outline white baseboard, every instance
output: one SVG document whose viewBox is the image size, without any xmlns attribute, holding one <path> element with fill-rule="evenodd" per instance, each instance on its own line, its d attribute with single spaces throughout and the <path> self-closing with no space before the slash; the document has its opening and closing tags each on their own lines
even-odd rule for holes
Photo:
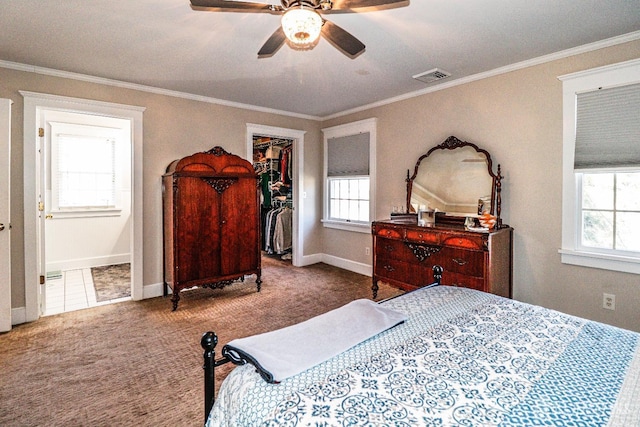
<svg viewBox="0 0 640 427">
<path fill-rule="evenodd" d="M 11 309 L 11 321 L 12 325 L 16 325 L 26 323 L 26 307 L 19 307 Z"/>
<path fill-rule="evenodd" d="M 323 254 L 322 257 L 322 262 L 340 268 L 357 273 L 367 276 L 372 277 L 372 266 L 367 264 L 361 263 L 346 259 L 337 257 L 331 255 Z"/>
<path fill-rule="evenodd" d="M 97 257 L 76 259 L 53 262 L 47 262 L 46 271 L 55 271 L 59 270 L 63 271 L 70 270 L 95 267 L 109 265 L 120 264 L 130 262 L 131 258 L 131 254 L 128 253 L 124 254 L 116 254 Z"/>
<path fill-rule="evenodd" d="M 296 266 L 297 267 L 302 267 L 315 264 L 318 263 L 323 262 L 322 258 L 324 254 L 315 254 L 311 255 L 305 255 L 301 257 L 300 256 L 301 264 Z"/>
<path fill-rule="evenodd" d="M 156 284 L 145 285 L 143 288 L 143 299 L 153 298 L 161 296 L 163 296 L 163 283 L 154 283 Z M 168 290 L 170 295 L 172 293 L 171 289 L 169 288 Z"/>
</svg>

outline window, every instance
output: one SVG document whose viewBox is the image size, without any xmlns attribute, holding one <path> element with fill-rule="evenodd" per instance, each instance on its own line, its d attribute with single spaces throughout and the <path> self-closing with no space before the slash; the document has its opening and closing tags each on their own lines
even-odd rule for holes
<svg viewBox="0 0 640 427">
<path fill-rule="evenodd" d="M 118 160 L 120 148 L 118 141 L 118 130 L 96 126 L 49 122 L 51 126 L 51 210 L 57 213 L 111 211 L 120 209 L 120 191 L 122 178 Z"/>
<path fill-rule="evenodd" d="M 329 197 L 329 220 L 336 220 L 360 222 L 365 223 L 369 221 L 369 194 L 370 182 L 369 177 L 350 177 L 346 178 L 334 177 L 328 177 Z"/>
<path fill-rule="evenodd" d="M 581 186 L 580 199 L 581 197 L 580 239 L 579 250 L 626 254 L 632 257 L 640 252 L 640 172 L 601 172 L 599 173 L 579 173 L 577 178 Z"/>
<path fill-rule="evenodd" d="M 115 140 L 107 138 L 87 137 L 75 135 L 59 135 L 57 147 L 57 192 L 56 205 L 59 210 L 78 208 L 115 208 Z"/>
<path fill-rule="evenodd" d="M 640 122 L 637 117 L 640 106 L 640 59 L 623 63 L 560 77 L 563 82 L 563 116 L 564 124 L 563 141 L 563 213 L 561 258 L 564 263 L 640 274 L 640 170 Z"/>
<path fill-rule="evenodd" d="M 371 119 L 340 126 L 324 129 L 325 169 L 324 226 L 366 233 L 370 232 L 370 222 L 374 212 L 372 200 L 374 181 L 376 119 Z"/>
</svg>

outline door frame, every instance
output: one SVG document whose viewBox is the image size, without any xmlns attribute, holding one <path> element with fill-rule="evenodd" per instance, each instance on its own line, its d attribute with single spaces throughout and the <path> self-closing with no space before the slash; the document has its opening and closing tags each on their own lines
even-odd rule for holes
<svg viewBox="0 0 640 427">
<path fill-rule="evenodd" d="M 93 114 L 130 120 L 132 132 L 131 163 L 132 178 L 131 189 L 131 264 L 132 300 L 139 300 L 143 299 L 142 265 L 143 246 L 142 183 L 142 159 L 143 137 L 142 117 L 145 108 L 141 107 L 24 91 L 19 91 L 24 99 L 24 158 L 24 243 L 25 322 L 37 320 L 41 315 L 41 286 L 39 282 L 39 276 L 46 273 L 39 271 L 38 257 L 40 235 L 38 203 L 40 191 L 40 185 L 37 178 L 38 148 L 42 139 L 37 134 L 42 110 L 56 110 L 87 114 Z"/>
<path fill-rule="evenodd" d="M 0 332 L 10 331 L 12 326 L 11 305 L 12 278 L 11 273 L 11 220 L 10 216 L 11 212 L 10 200 L 11 187 L 10 183 L 11 173 L 11 109 L 13 101 L 9 99 L 0 99 L 0 159 L 2 159 L 0 166 L 0 223 L 2 223 L 4 228 L 0 232 L 0 263 L 2 267 L 0 271 L 0 313 Z"/>
<path fill-rule="evenodd" d="M 292 182 L 293 186 L 292 193 L 293 208 L 292 229 L 292 265 L 298 267 L 303 265 L 304 254 L 303 253 L 303 243 L 302 234 L 299 230 L 300 219 L 303 218 L 303 204 L 304 192 L 300 190 L 303 188 L 303 158 L 304 136 L 306 131 L 277 127 L 247 123 L 246 140 L 246 159 L 253 164 L 253 136 L 256 135 L 268 136 L 293 140 L 293 173 Z"/>
</svg>

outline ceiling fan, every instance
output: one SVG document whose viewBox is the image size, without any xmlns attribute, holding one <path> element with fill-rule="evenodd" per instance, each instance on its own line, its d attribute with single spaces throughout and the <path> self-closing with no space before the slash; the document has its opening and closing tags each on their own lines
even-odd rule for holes
<svg viewBox="0 0 640 427">
<path fill-rule="evenodd" d="M 368 10 L 378 10 L 394 7 L 407 6 L 409 0 L 280 0 L 280 5 L 246 1 L 222 0 L 190 0 L 192 9 L 209 11 L 250 12 L 259 12 L 275 14 L 282 14 L 282 24 L 267 40 L 258 53 L 258 57 L 269 57 L 275 54 L 285 42 L 295 49 L 304 50 L 313 48 L 317 43 L 321 35 L 350 58 L 354 58 L 365 50 L 365 45 L 351 34 L 337 25 L 322 18 L 320 14 L 341 13 L 350 13 Z"/>
</svg>

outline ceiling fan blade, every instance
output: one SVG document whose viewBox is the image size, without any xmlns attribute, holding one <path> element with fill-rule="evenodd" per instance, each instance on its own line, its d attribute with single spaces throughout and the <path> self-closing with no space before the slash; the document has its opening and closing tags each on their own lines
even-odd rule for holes
<svg viewBox="0 0 640 427">
<path fill-rule="evenodd" d="M 345 12 L 355 9 L 364 9 L 369 8 L 377 10 L 388 8 L 393 8 L 406 6 L 409 4 L 409 0 L 333 0 L 331 9 L 326 11 L 321 11 L 324 13 L 330 13 L 334 11 L 339 13 L 340 11 Z"/>
<path fill-rule="evenodd" d="M 269 57 L 275 54 L 286 41 L 286 36 L 281 26 L 279 26 L 277 30 L 272 34 L 262 47 L 258 53 L 258 58 Z"/>
<path fill-rule="evenodd" d="M 335 46 L 349 56 L 353 58 L 365 50 L 365 45 L 352 35 L 337 25 L 325 20 L 321 33 L 323 37 L 324 37 Z"/>
<path fill-rule="evenodd" d="M 279 12 L 283 10 L 282 6 L 261 3 L 240 1 L 218 0 L 190 0 L 192 9 L 197 10 L 204 10 L 219 11 L 223 10 L 228 11 L 257 12 Z"/>
</svg>

